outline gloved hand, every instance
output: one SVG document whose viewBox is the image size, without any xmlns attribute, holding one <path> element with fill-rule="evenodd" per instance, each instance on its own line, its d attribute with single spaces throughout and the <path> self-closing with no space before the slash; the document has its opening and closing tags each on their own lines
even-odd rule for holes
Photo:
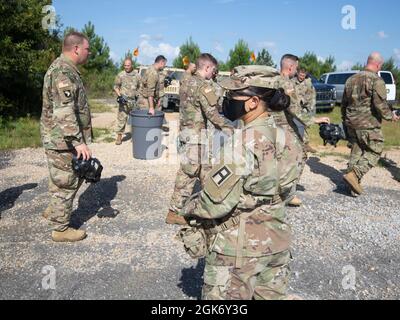
<svg viewBox="0 0 400 320">
<path fill-rule="evenodd" d="M 124 96 L 120 95 L 122 96 L 118 96 L 117 101 L 119 104 L 126 105 L 127 103 L 127 101 Z"/>
</svg>

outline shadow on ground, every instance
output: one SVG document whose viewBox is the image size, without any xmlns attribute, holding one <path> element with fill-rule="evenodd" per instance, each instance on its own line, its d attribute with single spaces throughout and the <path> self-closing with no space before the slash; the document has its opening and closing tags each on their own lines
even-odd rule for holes
<svg viewBox="0 0 400 320">
<path fill-rule="evenodd" d="M 111 201 L 114 200 L 118 192 L 118 184 L 126 179 L 125 175 L 119 175 L 111 178 L 103 179 L 98 184 L 91 184 L 84 193 L 79 197 L 78 208 L 73 214 L 71 218 L 71 225 L 74 227 L 79 228 L 96 215 L 100 218 L 113 218 L 118 217 L 119 211 L 111 207 Z"/>
<path fill-rule="evenodd" d="M 320 175 L 324 176 L 328 178 L 336 185 L 336 189 L 333 191 L 336 193 L 348 196 L 349 192 L 347 187 L 343 180 L 343 173 L 328 165 L 322 163 L 320 159 L 316 157 L 310 157 L 307 163 L 309 165 L 311 172 Z"/>
<path fill-rule="evenodd" d="M 398 168 L 396 162 L 393 161 L 387 158 L 382 158 L 381 157 L 380 162 L 383 166 L 385 168 L 392 174 L 394 180 L 400 182 L 400 168 Z"/>
<path fill-rule="evenodd" d="M 178 286 L 187 297 L 196 299 L 201 300 L 203 281 L 203 276 L 205 265 L 205 259 L 200 259 L 196 267 L 192 267 L 188 268 L 182 270 L 182 274 Z"/>
<path fill-rule="evenodd" d="M 0 218 L 2 212 L 10 209 L 14 207 L 15 203 L 20 196 L 21 196 L 24 191 L 34 189 L 38 187 L 38 183 L 33 183 L 29 184 L 26 184 L 21 186 L 15 187 L 10 188 L 5 190 L 0 193 Z"/>
</svg>

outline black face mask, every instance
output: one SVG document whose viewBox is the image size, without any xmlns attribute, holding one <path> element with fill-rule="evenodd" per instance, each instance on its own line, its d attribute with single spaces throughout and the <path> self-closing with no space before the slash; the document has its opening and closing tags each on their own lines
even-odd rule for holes
<svg viewBox="0 0 400 320">
<path fill-rule="evenodd" d="M 234 121 L 238 120 L 244 116 L 247 113 L 245 109 L 245 103 L 252 98 L 250 98 L 247 100 L 239 100 L 224 98 L 223 103 L 223 113 L 226 118 L 233 122 Z"/>
</svg>

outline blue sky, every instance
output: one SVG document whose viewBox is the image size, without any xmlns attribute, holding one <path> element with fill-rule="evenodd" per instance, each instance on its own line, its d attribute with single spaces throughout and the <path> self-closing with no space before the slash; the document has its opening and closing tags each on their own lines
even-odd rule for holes
<svg viewBox="0 0 400 320">
<path fill-rule="evenodd" d="M 258 53 L 263 47 L 270 51 L 275 61 L 278 61 L 281 55 L 290 52 L 301 56 L 307 51 L 314 51 L 322 60 L 330 55 L 334 55 L 339 69 L 344 69 L 357 62 L 363 62 L 371 51 L 378 50 L 387 58 L 394 56 L 400 66 L 400 29 L 397 21 L 400 10 L 400 2 L 393 0 L 372 1 L 368 0 L 295 0 L 205 0 L 201 1 L 165 0 L 134 1 L 133 0 L 54 0 L 53 4 L 64 26 L 71 26 L 80 30 L 89 20 L 94 23 L 97 33 L 103 37 L 111 49 L 113 59 L 119 60 L 126 52 L 140 46 L 141 52 L 138 62 L 150 64 L 157 54 L 165 54 L 171 61 L 179 52 L 179 47 L 190 35 L 200 46 L 202 51 L 211 53 L 224 62 L 228 58 L 229 51 L 240 38 L 247 41 L 252 50 Z M 356 20 L 355 30 L 345 30 L 342 26 L 342 19 L 347 15 L 342 13 L 342 8 L 347 5 L 354 7 Z"/>
</svg>

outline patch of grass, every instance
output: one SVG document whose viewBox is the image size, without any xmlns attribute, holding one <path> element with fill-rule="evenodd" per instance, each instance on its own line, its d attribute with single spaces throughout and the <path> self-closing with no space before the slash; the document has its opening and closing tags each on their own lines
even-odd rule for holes
<svg viewBox="0 0 400 320">
<path fill-rule="evenodd" d="M 105 113 L 112 112 L 112 107 L 96 102 L 92 100 L 89 103 L 91 112 L 94 113 Z"/>
<path fill-rule="evenodd" d="M 383 132 L 385 139 L 385 148 L 388 148 L 400 146 L 400 123 L 384 122 L 383 128 Z M 329 113 L 318 113 L 316 117 L 329 117 L 332 123 L 338 124 L 342 122 L 341 116 L 341 112 L 340 107 L 336 107 L 333 112 Z M 323 144 L 322 140 L 319 135 L 319 125 L 313 125 L 308 132 L 310 137 L 311 144 L 316 146 Z M 346 146 L 348 142 L 344 141 L 340 141 L 338 146 Z"/>
<path fill-rule="evenodd" d="M 322 158 L 330 156 L 333 156 L 338 157 L 347 160 L 351 159 L 349 158 L 351 157 L 347 154 L 331 151 L 333 152 L 321 152 L 317 154 Z"/>
<path fill-rule="evenodd" d="M 113 134 L 111 130 L 104 128 L 93 128 L 94 142 L 98 143 L 103 142 L 110 143 L 114 141 L 115 141 L 115 137 L 112 136 Z"/>
<path fill-rule="evenodd" d="M 40 134 L 40 121 L 36 118 L 26 117 L 24 118 L 15 119 L 11 119 L 5 120 L 0 118 L 0 150 L 10 150 L 30 147 L 34 148 L 42 146 Z"/>
</svg>

